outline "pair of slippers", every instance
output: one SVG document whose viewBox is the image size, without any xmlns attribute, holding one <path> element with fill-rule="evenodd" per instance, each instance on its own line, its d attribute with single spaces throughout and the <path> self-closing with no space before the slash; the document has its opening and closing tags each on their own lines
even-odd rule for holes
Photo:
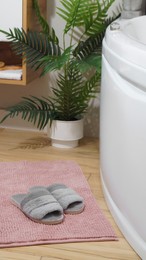
<svg viewBox="0 0 146 260">
<path fill-rule="evenodd" d="M 84 209 L 84 202 L 83 198 L 72 189 L 63 184 L 54 184 L 47 187 L 42 186 L 38 186 L 32 187 L 29 190 L 27 194 L 16 194 L 11 197 L 11 199 L 12 203 L 16 206 L 29 218 L 34 221 L 38 223 L 49 224 L 57 224 L 61 223 L 64 219 L 64 213 L 67 214 L 77 214 L 81 213 Z"/>
</svg>

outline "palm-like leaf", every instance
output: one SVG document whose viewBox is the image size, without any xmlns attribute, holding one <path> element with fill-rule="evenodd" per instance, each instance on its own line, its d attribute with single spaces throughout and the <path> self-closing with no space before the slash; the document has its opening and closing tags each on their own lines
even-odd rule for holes
<svg viewBox="0 0 146 260">
<path fill-rule="evenodd" d="M 97 5 L 97 9 L 98 11 L 95 16 L 93 13 L 92 17 L 86 18 L 85 19 L 85 30 L 84 34 L 90 36 L 95 36 L 97 34 L 104 32 L 106 28 L 106 24 L 105 21 L 107 17 L 107 12 L 110 7 L 115 1 L 116 0 L 104 0 L 100 2 L 101 1 L 96 0 Z"/>
<path fill-rule="evenodd" d="M 0 32 L 4 33 L 8 39 L 12 41 L 12 48 L 17 55 L 23 55 L 24 59 L 24 62 L 27 62 L 31 67 L 32 68 L 36 70 L 40 68 L 41 66 L 42 70 L 42 74 L 45 74 L 46 66 L 46 60 L 41 58 L 46 57 L 48 66 L 49 62 L 51 66 L 53 58 L 56 62 L 58 62 L 57 57 L 61 56 L 61 51 L 59 45 L 50 41 L 48 41 L 48 37 L 46 35 L 39 32 L 32 32 L 30 31 L 26 33 L 23 29 L 14 28 L 13 32 L 10 28 L 9 32 L 4 32 L 6 31 L 0 30 Z"/>
<path fill-rule="evenodd" d="M 55 70 L 60 70 L 68 61 L 69 63 L 69 61 L 71 54 L 72 47 L 68 47 L 62 54 L 62 55 L 55 57 L 57 56 L 53 56 L 51 57 L 47 55 L 40 59 L 40 62 L 42 62 L 43 70 L 41 74 L 41 76 L 45 75 L 48 72 Z M 41 65 L 40 66 L 41 68 Z"/>
<path fill-rule="evenodd" d="M 40 26 L 41 24 L 42 32 L 46 35 L 47 35 L 49 41 L 53 42 L 57 44 L 59 44 L 59 40 L 55 33 L 55 31 L 52 27 L 50 30 L 50 27 L 48 23 L 45 18 L 41 15 L 40 9 L 38 3 L 38 1 L 37 0 L 33 0 L 34 10 L 35 8 L 35 13 L 38 19 Z"/>
<path fill-rule="evenodd" d="M 61 0 L 61 2 L 64 8 L 58 8 L 59 10 L 58 14 L 66 21 L 66 25 L 64 31 L 66 33 L 71 29 L 75 27 L 75 26 L 78 27 L 83 26 L 84 28 L 84 34 L 90 36 L 92 36 L 101 32 L 105 29 L 104 23 L 107 16 L 107 12 L 109 8 L 113 3 L 116 0 L 100 0 L 102 1 L 96 0 L 92 0 L 94 1 L 88 0 Z"/>
<path fill-rule="evenodd" d="M 101 71 L 101 56 L 96 54 L 97 53 L 93 53 L 93 54 L 89 56 L 82 59 L 76 59 L 76 60 L 72 62 L 76 67 L 78 67 L 79 70 L 82 74 L 87 73 L 89 74 L 90 71 L 94 69 L 94 70 L 99 71 Z"/>
<path fill-rule="evenodd" d="M 86 109 L 88 108 L 88 104 L 90 99 L 93 98 L 95 98 L 96 94 L 99 90 L 99 84 L 101 75 L 100 71 L 101 70 L 97 71 L 96 72 L 90 79 L 85 81 L 84 85 L 82 87 L 82 91 L 80 92 L 80 96 L 79 96 L 83 101 L 86 105 Z"/>
<path fill-rule="evenodd" d="M 81 75 L 78 70 L 76 70 L 72 67 L 70 67 L 69 66 L 67 75 L 65 75 L 59 74 L 59 78 L 57 82 L 58 83 L 58 87 L 59 88 L 53 89 L 54 96 L 54 100 L 56 104 L 57 109 L 59 112 L 61 120 L 71 120 L 77 118 L 75 117 L 80 115 L 80 112 L 79 112 L 82 105 L 77 102 L 78 92 L 82 86 L 82 79 Z"/>
<path fill-rule="evenodd" d="M 84 66 L 84 62 L 85 63 L 90 66 L 96 66 L 96 68 L 99 69 L 99 66 L 97 66 L 99 64 L 99 60 L 101 59 L 102 46 L 102 42 L 105 34 L 106 29 L 111 22 L 112 22 L 119 17 L 119 15 L 115 15 L 111 18 L 109 18 L 104 21 L 104 26 L 102 27 L 103 31 L 99 32 L 99 33 L 92 36 L 90 36 L 84 41 L 79 41 L 78 45 L 77 46 L 74 50 L 73 52 L 73 56 L 77 58 L 77 63 L 78 63 Z"/>
<path fill-rule="evenodd" d="M 95 92 L 96 94 L 98 84 L 97 83 L 100 76 L 98 72 L 92 77 L 88 80 L 83 80 L 82 76 L 79 70 L 70 64 L 69 65 L 68 73 L 64 75 L 60 74 L 57 81 L 58 85 L 58 88 L 53 88 L 53 98 L 41 98 L 34 97 L 26 98 L 25 96 L 21 102 L 11 107 L 7 108 L 8 114 L 2 119 L 0 123 L 4 121 L 9 117 L 11 118 L 21 116 L 22 119 L 32 123 L 38 127 L 36 128 L 42 129 L 46 126 L 48 122 L 53 122 L 51 121 L 55 119 L 68 121 L 73 120 L 82 116 L 86 111 L 88 107 L 88 103 L 90 98 L 95 97 Z"/>
<path fill-rule="evenodd" d="M 84 24 L 85 22 L 85 17 L 91 17 L 96 11 L 96 7 L 97 7 L 94 1 L 91 2 L 90 0 L 61 0 L 61 2 L 64 8 L 58 8 L 59 12 L 57 13 L 66 21 L 66 25 L 64 31 L 66 33 L 72 28 L 73 28 L 76 26 L 80 26 Z"/>
<path fill-rule="evenodd" d="M 57 82 L 58 84 L 58 89 L 55 88 L 53 89 L 55 106 L 59 112 L 59 119 L 62 120 L 72 120 L 82 116 L 86 111 L 88 107 L 88 103 L 91 97 L 95 97 L 95 93 L 97 92 L 98 80 L 96 80 L 100 78 L 100 73 L 96 73 L 88 80 L 83 80 L 83 78 L 78 68 L 79 67 L 72 66 L 72 62 L 68 67 L 68 71 L 67 75 L 64 75 L 60 74 Z"/>
<path fill-rule="evenodd" d="M 13 106 L 6 109 L 4 110 L 8 111 L 8 114 L 5 116 L 3 118 L 0 123 L 1 123 L 7 119 L 9 117 L 11 118 L 21 116 L 22 119 L 32 123 L 35 125 L 37 125 L 37 128 L 42 129 L 46 126 L 49 121 L 51 122 L 55 117 L 56 110 L 52 101 L 48 99 L 47 102 L 45 100 L 38 98 L 34 97 L 28 98 L 24 97 L 22 102 L 18 103 L 18 104 Z"/>
<path fill-rule="evenodd" d="M 86 40 L 84 41 L 80 41 L 78 45 L 75 49 L 73 53 L 74 57 L 78 57 L 79 59 L 83 59 L 94 53 L 101 54 L 101 50 L 102 42 L 104 36 L 104 32 L 103 32 L 99 33 L 100 34 L 93 36 L 95 37 L 90 37 Z"/>
</svg>

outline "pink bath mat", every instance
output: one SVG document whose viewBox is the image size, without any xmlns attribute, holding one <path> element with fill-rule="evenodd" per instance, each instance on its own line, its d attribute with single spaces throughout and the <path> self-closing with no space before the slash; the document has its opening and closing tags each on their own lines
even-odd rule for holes
<svg viewBox="0 0 146 260">
<path fill-rule="evenodd" d="M 95 241 L 118 240 L 110 224 L 103 214 L 96 201 L 84 176 L 78 164 L 72 161 L 43 161 L 39 162 L 20 161 L 16 162 L 0 162 L 0 247 L 8 247 L 28 245 L 46 244 L 53 243 L 77 242 L 80 241 Z M 27 193 L 28 189 L 33 186 L 40 185 L 48 186 L 54 183 L 62 183 L 74 189 L 84 198 L 85 204 L 85 208 L 82 213 L 75 215 L 65 215 L 65 219 L 61 224 L 51 225 L 38 224 L 27 218 L 17 207 L 12 204 L 10 199 L 13 194 L 22 193 Z"/>
</svg>

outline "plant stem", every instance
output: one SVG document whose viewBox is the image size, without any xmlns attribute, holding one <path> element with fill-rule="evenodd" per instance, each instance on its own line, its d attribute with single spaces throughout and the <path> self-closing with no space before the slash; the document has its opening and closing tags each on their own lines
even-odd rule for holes
<svg viewBox="0 0 146 260">
<path fill-rule="evenodd" d="M 67 68 L 66 63 L 63 68 L 65 79 L 67 76 Z M 65 32 L 63 35 L 63 49 L 65 50 L 66 49 L 65 38 Z"/>
<path fill-rule="evenodd" d="M 70 38 L 70 47 L 71 47 L 73 39 L 73 29 L 72 27 Z"/>
</svg>

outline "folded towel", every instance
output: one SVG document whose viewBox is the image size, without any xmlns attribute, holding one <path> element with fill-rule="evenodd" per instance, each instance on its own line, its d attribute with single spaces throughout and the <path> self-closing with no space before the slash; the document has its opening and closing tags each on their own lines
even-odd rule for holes
<svg viewBox="0 0 146 260">
<path fill-rule="evenodd" d="M 19 80 L 23 79 L 22 78 L 22 69 L 17 69 L 19 70 L 4 70 L 0 71 L 0 78 L 3 79 Z"/>
</svg>

